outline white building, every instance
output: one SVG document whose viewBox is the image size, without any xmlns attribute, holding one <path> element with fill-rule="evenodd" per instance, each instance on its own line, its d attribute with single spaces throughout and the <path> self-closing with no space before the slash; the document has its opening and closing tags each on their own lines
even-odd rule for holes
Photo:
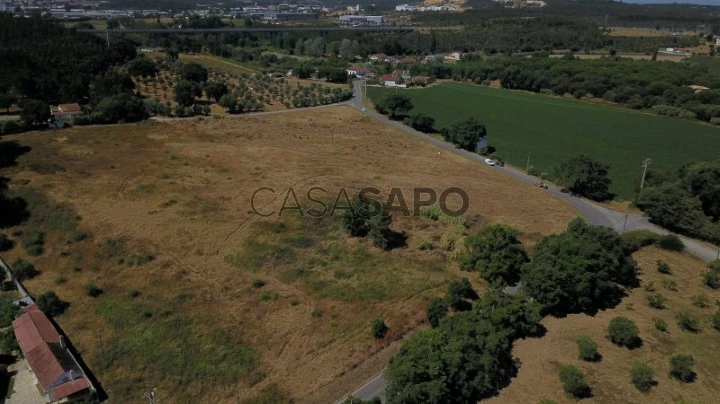
<svg viewBox="0 0 720 404">
<path fill-rule="evenodd" d="M 387 19 L 383 16 L 352 15 L 344 15 L 339 17 L 338 21 L 341 25 L 364 26 L 376 26 L 383 25 L 387 23 Z"/>
</svg>

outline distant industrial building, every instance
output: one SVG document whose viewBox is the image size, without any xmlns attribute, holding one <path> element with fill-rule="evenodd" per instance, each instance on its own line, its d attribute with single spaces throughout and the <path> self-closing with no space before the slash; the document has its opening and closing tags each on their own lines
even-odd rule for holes
<svg viewBox="0 0 720 404">
<path fill-rule="evenodd" d="M 340 16 L 338 20 L 341 25 L 364 26 L 378 26 L 383 25 L 387 23 L 387 19 L 383 16 L 352 15 L 343 15 L 345 16 Z"/>
</svg>

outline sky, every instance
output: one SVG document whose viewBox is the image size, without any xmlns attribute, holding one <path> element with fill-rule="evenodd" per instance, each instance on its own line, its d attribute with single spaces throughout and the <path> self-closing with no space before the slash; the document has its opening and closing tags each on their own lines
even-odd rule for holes
<svg viewBox="0 0 720 404">
<path fill-rule="evenodd" d="M 683 3 L 698 4 L 711 5 L 715 5 L 720 6 L 720 0 L 621 0 L 626 3 L 645 4 L 662 4 Z"/>
</svg>

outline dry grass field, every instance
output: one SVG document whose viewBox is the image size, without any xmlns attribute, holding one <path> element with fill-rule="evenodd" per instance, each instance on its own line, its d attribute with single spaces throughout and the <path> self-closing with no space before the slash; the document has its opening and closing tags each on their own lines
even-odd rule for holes
<svg viewBox="0 0 720 404">
<path fill-rule="evenodd" d="M 717 403 L 720 387 L 720 333 L 709 327 L 709 316 L 718 309 L 716 303 L 720 297 L 720 293 L 702 285 L 701 274 L 707 270 L 705 263 L 688 255 L 663 251 L 651 246 L 637 253 L 635 257 L 641 269 L 641 287 L 634 289 L 616 308 L 599 312 L 595 317 L 579 314 L 560 319 L 549 317 L 542 321 L 548 332 L 543 338 L 516 341 L 513 353 L 522 362 L 517 378 L 496 397 L 488 401 L 492 403 L 535 403 L 543 396 L 559 403 L 570 403 L 578 401 L 564 395 L 558 376 L 560 365 L 571 364 L 581 369 L 592 389 L 593 397 L 579 401 L 585 403 Z M 605 337 L 607 327 L 611 319 L 619 315 L 626 316 L 637 323 L 643 343 L 641 347 L 631 350 L 614 345 Z M 697 379 L 692 383 L 683 383 L 669 377 L 669 358 L 676 353 L 686 353 L 694 356 Z M 630 368 L 635 361 L 645 362 L 654 369 L 657 383 L 648 393 L 641 393 L 630 382 Z M 585 362 L 579 359 L 576 338 L 581 335 L 588 335 L 599 344 L 598 352 L 603 356 L 599 362 Z M 683 331 L 677 326 L 675 315 L 682 311 L 688 312 L 699 320 L 702 328 L 698 333 Z M 651 283 L 667 300 L 665 309 L 657 310 L 648 306 L 645 286 Z M 707 295 L 710 306 L 703 308 L 692 305 L 692 296 Z M 672 275 L 661 274 L 656 269 L 656 260 L 664 260 L 672 269 Z M 667 332 L 658 331 L 653 324 L 657 317 L 669 324 Z M 663 286 L 669 281 L 676 281 L 677 291 L 668 290 Z"/>
<path fill-rule="evenodd" d="M 37 258 L 27 257 L 42 273 L 25 284 L 34 296 L 51 289 L 71 305 L 58 321 L 115 403 L 137 401 L 148 388 L 157 387 L 162 402 L 235 402 L 238 395 L 250 398 L 274 383 L 301 402 L 329 402 L 347 392 L 353 381 L 335 382 L 382 349 L 386 357 L 400 346 L 392 342 L 423 323 L 426 299 L 444 294 L 445 285 L 452 277 L 467 276 L 482 290 L 477 275 L 462 272 L 441 246 L 445 225 L 423 218 L 395 217 L 391 228 L 407 233 L 407 246 L 384 252 L 374 248 L 368 240 L 347 238 L 336 218 L 313 219 L 292 214 L 262 218 L 251 212 L 251 196 L 258 187 L 272 187 L 278 194 L 262 193 L 256 204 L 264 211 L 281 207 L 286 189 L 293 186 L 303 204 L 308 188 L 319 185 L 328 191 L 325 201 L 333 201 L 339 190 L 376 186 L 385 196 L 391 187 L 401 187 L 410 203 L 413 187 L 461 187 L 469 193 L 468 232 L 490 223 L 504 223 L 519 228 L 522 241 L 530 247 L 545 234 L 561 231 L 577 212 L 534 187 L 527 186 L 486 166 L 444 152 L 375 121 L 350 108 L 338 106 L 306 111 L 233 119 L 217 119 L 77 128 L 54 132 L 32 133 L 2 138 L 32 149 L 17 158 L 17 165 L 0 171 L 11 179 L 10 190 L 28 200 L 31 220 L 6 233 L 35 229 L 46 232 L 45 254 Z M 373 339 L 368 326 L 375 318 L 383 318 L 390 327 L 390 334 L 380 342 Z M 105 291 L 98 298 L 87 297 L 84 287 L 91 282 Z M 374 361 L 355 382 L 385 366 L 382 361 Z M 68 241 L 79 228 L 93 234 L 85 240 Z M 20 246 L 4 255 L 9 262 L 25 254 Z M 417 246 L 421 237 L 430 239 L 436 248 L 423 250 Z"/>
</svg>

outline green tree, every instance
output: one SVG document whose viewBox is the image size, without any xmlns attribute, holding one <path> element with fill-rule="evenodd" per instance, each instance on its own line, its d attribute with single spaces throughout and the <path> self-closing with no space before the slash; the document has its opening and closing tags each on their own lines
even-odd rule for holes
<svg viewBox="0 0 720 404">
<path fill-rule="evenodd" d="M 623 316 L 617 316 L 611 320 L 607 331 L 609 339 L 615 344 L 628 347 L 636 347 L 640 343 L 639 330 L 636 324 L 631 320 Z"/>
<path fill-rule="evenodd" d="M 384 338 L 387 333 L 388 329 L 387 325 L 385 323 L 382 319 L 377 319 L 372 322 L 371 328 L 372 334 L 375 339 L 380 339 Z"/>
<path fill-rule="evenodd" d="M 711 327 L 717 331 L 720 331 L 720 310 L 718 310 L 712 315 L 711 320 Z"/>
<path fill-rule="evenodd" d="M 128 65 L 128 72 L 131 76 L 138 77 L 153 77 L 158 74 L 158 69 L 156 63 L 152 60 L 143 56 L 132 61 Z"/>
<path fill-rule="evenodd" d="M 19 307 L 11 302 L 0 302 L 0 328 L 10 327 L 12 322 L 15 318 L 19 311 Z"/>
<path fill-rule="evenodd" d="M 630 371 L 631 375 L 631 379 L 633 384 L 639 391 L 644 392 L 649 391 L 652 386 L 656 383 L 654 379 L 654 371 L 646 364 L 639 362 L 635 362 Z"/>
<path fill-rule="evenodd" d="M 468 278 L 464 276 L 463 278 L 454 280 L 449 283 L 445 297 L 445 300 L 448 306 L 456 310 L 461 310 L 467 308 L 468 305 L 465 299 L 473 299 L 476 295 Z"/>
<path fill-rule="evenodd" d="M 686 382 L 690 382 L 694 380 L 697 374 L 694 371 L 694 360 L 693 356 L 686 354 L 677 354 L 672 356 L 670 360 L 670 375 L 675 378 L 681 381 Z"/>
<path fill-rule="evenodd" d="M 600 201 L 606 200 L 612 197 L 609 188 L 611 181 L 608 177 L 608 171 L 609 167 L 598 162 L 586 155 L 581 155 L 571 158 L 560 164 L 556 171 L 558 183 L 567 187 L 572 193 L 584 196 L 590 199 Z"/>
<path fill-rule="evenodd" d="M 413 109 L 414 105 L 409 96 L 395 92 L 388 92 L 383 94 L 375 105 L 377 110 L 382 114 L 388 114 L 391 119 L 396 119 L 407 114 L 411 110 Z"/>
<path fill-rule="evenodd" d="M 20 114 L 20 119 L 28 125 L 46 124 L 50 116 L 50 108 L 48 104 L 40 100 L 26 99 L 20 102 L 21 113 Z"/>
<path fill-rule="evenodd" d="M 523 268 L 521 279 L 524 291 L 545 307 L 543 312 L 559 315 L 577 312 L 593 313 L 600 308 L 612 306 L 618 303 L 622 292 L 617 285 L 635 286 L 637 282 L 636 273 L 636 264 L 630 255 L 630 251 L 621 237 L 611 229 L 605 227 L 588 225 L 581 219 L 575 219 L 570 224 L 566 232 L 545 237 L 535 246 L 533 260 Z"/>
<path fill-rule="evenodd" d="M 13 262 L 11 267 L 13 276 L 19 281 L 23 281 L 34 278 L 35 276 L 39 275 L 39 271 L 32 264 L 28 262 L 23 259 L 18 259 Z"/>
<path fill-rule="evenodd" d="M 54 291 L 49 291 L 42 294 L 37 298 L 36 303 L 39 309 L 48 315 L 53 317 L 61 315 L 65 311 L 69 304 L 61 300 Z"/>
<path fill-rule="evenodd" d="M 208 82 L 205 86 L 205 92 L 208 98 L 216 101 L 220 101 L 222 97 L 228 93 L 228 89 L 227 85 L 223 82 L 218 82 L 212 81 L 214 82 Z"/>
<path fill-rule="evenodd" d="M 517 230 L 503 225 L 492 225 L 484 228 L 474 235 L 466 237 L 463 242 L 467 250 L 459 256 L 461 268 L 468 270 L 477 270 L 483 278 L 492 283 L 497 281 L 509 284 L 514 284 L 518 282 L 522 266 L 528 261 L 528 257 L 522 245 L 517 238 Z"/>
<path fill-rule="evenodd" d="M 351 202 L 351 208 L 346 210 L 342 217 L 343 226 L 348 233 L 354 237 L 362 237 L 369 236 L 377 247 L 384 249 L 390 247 L 389 243 L 392 236 L 392 232 L 389 228 L 392 219 L 385 205 L 375 200 L 359 195 Z"/>
<path fill-rule="evenodd" d="M 685 311 L 677 313 L 676 318 L 678 326 L 683 330 L 691 332 L 700 332 L 700 326 L 699 322 L 695 317 Z"/>
<path fill-rule="evenodd" d="M 441 129 L 441 132 L 446 141 L 450 141 L 462 149 L 470 151 L 475 151 L 477 147 L 478 142 L 487 135 L 487 130 L 484 124 L 474 117 L 473 117 L 453 123 L 450 127 Z"/>
<path fill-rule="evenodd" d="M 591 390 L 585 379 L 584 375 L 582 373 L 577 367 L 570 365 L 562 365 L 559 371 L 559 377 L 565 391 L 567 393 L 577 398 L 583 398 L 591 395 Z"/>
<path fill-rule="evenodd" d="M 427 317 L 428 321 L 433 328 L 438 327 L 441 320 L 447 316 L 448 306 L 444 299 L 435 297 L 429 303 L 427 307 Z"/>
<path fill-rule="evenodd" d="M 422 132 L 427 133 L 433 132 L 433 128 L 435 124 L 435 119 L 427 114 L 418 113 L 410 116 L 406 118 L 405 123 L 415 129 Z"/>
<path fill-rule="evenodd" d="M 235 96 L 231 94 L 224 94 L 219 100 L 219 105 L 224 108 L 226 108 L 228 113 L 233 113 L 237 112 L 237 109 L 238 105 L 237 100 Z"/>
<path fill-rule="evenodd" d="M 578 346 L 579 354 L 579 358 L 586 361 L 595 361 L 599 358 L 599 354 L 597 350 L 598 344 L 589 337 L 587 336 L 579 336 L 576 341 Z"/>
<path fill-rule="evenodd" d="M 179 73 L 181 80 L 191 81 L 197 83 L 205 83 L 208 79 L 208 71 L 203 67 L 199 64 L 194 62 L 184 63 L 179 69 Z"/>
<path fill-rule="evenodd" d="M 141 98 L 135 96 L 130 93 L 125 92 L 103 98 L 93 110 L 91 117 L 92 121 L 98 123 L 137 122 L 148 118 L 148 112 Z"/>
<path fill-rule="evenodd" d="M 180 80 L 176 85 L 174 91 L 174 97 L 175 101 L 182 106 L 187 107 L 195 103 L 195 98 L 202 95 L 202 88 L 196 83 L 192 81 L 184 80 Z"/>
</svg>

